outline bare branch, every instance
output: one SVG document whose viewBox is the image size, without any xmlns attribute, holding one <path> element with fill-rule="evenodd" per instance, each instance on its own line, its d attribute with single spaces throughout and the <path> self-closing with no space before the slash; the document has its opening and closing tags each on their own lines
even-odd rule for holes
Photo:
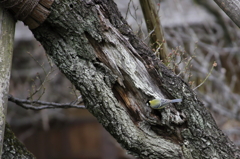
<svg viewBox="0 0 240 159">
<path fill-rule="evenodd" d="M 85 106 L 83 105 L 78 105 L 74 104 L 76 103 L 75 101 L 71 103 L 62 103 L 48 102 L 42 101 L 36 100 L 38 101 L 33 100 L 32 102 L 32 100 L 22 99 L 17 98 L 10 95 L 8 96 L 8 100 L 26 109 L 37 110 L 48 109 L 65 108 L 65 109 L 68 108 L 74 108 L 85 109 Z M 41 106 L 37 106 L 38 105 L 43 105 Z M 32 106 L 35 105 L 36 105 L 36 106 Z"/>
</svg>

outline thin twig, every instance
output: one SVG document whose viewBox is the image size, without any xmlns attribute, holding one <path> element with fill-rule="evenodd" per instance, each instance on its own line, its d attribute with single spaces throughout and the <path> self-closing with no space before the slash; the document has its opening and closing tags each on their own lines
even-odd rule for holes
<svg viewBox="0 0 240 159">
<path fill-rule="evenodd" d="M 127 20 L 128 13 L 130 9 L 130 4 L 132 0 L 130 0 L 128 3 L 127 11 L 126 12 L 125 16 L 125 20 Z"/>
<path fill-rule="evenodd" d="M 85 109 L 87 108 L 83 105 L 77 105 L 70 103 L 58 103 L 52 102 L 38 101 L 40 100 L 34 101 L 25 99 L 21 99 L 14 97 L 10 95 L 8 96 L 8 100 L 26 109 L 36 110 L 49 109 L 62 108 L 66 109 L 67 108 L 72 108 Z M 39 105 L 43 105 L 41 106 L 33 106 L 33 104 Z"/>
<path fill-rule="evenodd" d="M 154 29 L 148 33 L 148 35 L 144 38 L 144 42 L 148 37 L 150 37 L 153 32 L 154 34 L 155 28 L 154 26 Z"/>
<path fill-rule="evenodd" d="M 217 63 L 215 61 L 214 64 L 212 66 L 210 71 L 206 77 L 202 82 L 203 83 L 201 83 L 196 87 L 192 90 L 195 90 L 204 84 L 211 74 L 214 67 L 216 67 Z"/>
<path fill-rule="evenodd" d="M 37 73 L 36 78 L 36 79 L 33 79 L 33 81 L 34 85 L 33 85 L 35 89 L 34 92 L 30 93 L 29 97 L 26 98 L 29 99 L 33 99 L 33 96 L 40 92 L 41 89 L 42 91 L 39 97 L 38 98 L 39 101 L 43 95 L 44 94 L 46 89 L 45 87 L 45 83 L 46 83 L 52 80 L 54 77 L 53 77 L 50 79 L 48 79 L 50 75 L 54 72 L 55 72 L 56 69 L 53 69 L 53 65 L 49 63 L 50 61 L 49 57 L 48 60 L 48 64 L 49 64 L 51 69 L 50 70 L 48 73 L 44 67 L 44 61 L 43 64 L 39 64 L 41 63 L 35 58 L 34 57 L 30 52 L 28 52 L 29 56 L 36 62 L 39 67 L 41 67 L 44 73 L 45 77 L 43 81 L 42 80 L 40 76 L 41 75 Z M 36 80 L 38 79 L 40 81 L 40 85 L 41 86 L 37 87 Z M 55 76 L 57 74 L 53 75 Z"/>
</svg>

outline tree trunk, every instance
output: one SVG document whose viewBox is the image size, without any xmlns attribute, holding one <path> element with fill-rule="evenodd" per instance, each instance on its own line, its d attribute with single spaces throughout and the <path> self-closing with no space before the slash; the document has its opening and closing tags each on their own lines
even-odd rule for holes
<svg viewBox="0 0 240 159">
<path fill-rule="evenodd" d="M 43 45 L 47 53 L 51 56 L 55 63 L 74 85 L 80 90 L 87 108 L 98 120 L 117 140 L 125 148 L 132 154 L 140 158 L 184 159 L 201 158 L 221 158 L 228 159 L 239 158 L 239 151 L 217 126 L 211 115 L 197 98 L 195 94 L 189 86 L 181 78 L 177 76 L 163 65 L 148 47 L 134 35 L 131 29 L 124 20 L 118 11 L 115 3 L 111 0 L 92 1 L 66 0 L 55 0 L 52 6 L 52 11 L 50 15 L 44 23 L 39 28 L 32 30 L 35 36 Z M 146 100 L 157 97 L 164 98 L 182 98 L 183 102 L 161 110 L 153 110 L 145 105 Z"/>
<path fill-rule="evenodd" d="M 80 1 L 74 0 L 70 2 L 66 0 L 56 0 L 52 7 L 52 12 L 46 22 L 40 27 L 33 31 L 34 35 L 43 45 L 47 53 L 52 57 L 56 64 L 61 70 L 83 95 L 84 101 L 88 109 L 111 134 L 131 153 L 141 158 L 215 158 L 228 158 L 230 159 L 239 157 L 239 151 L 217 126 L 211 115 L 205 108 L 188 85 L 181 78 L 176 76 L 161 63 L 147 46 L 134 36 L 131 30 L 119 13 L 115 4 L 110 0 L 106 1 Z M 156 110 L 146 107 L 145 102 L 149 99 L 154 97 L 169 98 L 182 98 L 184 102 L 162 110 Z"/>
<path fill-rule="evenodd" d="M 6 10 L 1 7 L 0 8 L 0 62 L 0 87 L 1 85 L 0 94 L 1 100 L 0 104 L 1 112 L 0 110 L 1 115 L 0 124 L 0 152 L 1 156 L 0 158 L 7 159 L 14 158 L 29 159 L 33 159 L 34 157 L 26 148 L 23 144 L 19 142 L 7 124 L 5 128 L 5 124 L 7 110 L 8 92 L 9 87 L 11 66 L 12 58 L 13 46 L 14 38 L 15 26 L 15 22 L 13 18 Z M 3 141 L 3 136 L 4 138 L 4 144 Z M 5 132 L 4 134 L 2 133 Z"/>
<path fill-rule="evenodd" d="M 8 96 L 10 77 L 12 56 L 13 48 L 13 43 L 15 28 L 15 23 L 12 16 L 4 9 L 0 6 L 0 64 L 0 114 L 0 154 L 2 154 L 2 148 L 4 136 L 5 122 L 7 114 L 7 108 Z"/>
</svg>

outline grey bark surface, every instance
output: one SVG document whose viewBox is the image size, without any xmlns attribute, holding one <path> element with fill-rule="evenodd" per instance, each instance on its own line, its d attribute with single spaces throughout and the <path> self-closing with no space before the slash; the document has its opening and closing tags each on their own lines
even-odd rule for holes
<svg viewBox="0 0 240 159">
<path fill-rule="evenodd" d="M 238 0 L 214 0 L 223 11 L 229 16 L 238 27 L 240 27 L 240 19 L 239 21 L 240 13 L 240 1 Z"/>
<path fill-rule="evenodd" d="M 0 6 L 0 154 L 2 154 L 3 143 L 4 135 L 5 124 L 7 113 L 8 94 L 9 88 L 11 69 L 11 65 L 13 49 L 13 44 L 15 27 L 15 23 L 12 16 L 4 9 Z"/>
<path fill-rule="evenodd" d="M 18 140 L 10 128 L 8 124 L 6 124 L 4 138 L 3 148 L 2 159 L 35 159 L 34 155 L 28 151 L 26 147 Z"/>
<path fill-rule="evenodd" d="M 0 8 L 0 87 L 1 85 L 0 94 L 0 140 L 1 144 L 0 147 L 1 151 L 0 152 L 1 156 L 0 158 L 5 159 L 13 159 L 17 158 L 26 159 L 31 159 L 35 157 L 26 149 L 26 148 L 23 144 L 19 142 L 13 133 L 10 129 L 8 125 L 5 126 L 7 112 L 7 108 L 8 94 L 10 78 L 13 48 L 14 38 L 15 26 L 15 22 L 13 18 L 6 10 L 1 7 Z"/>
<path fill-rule="evenodd" d="M 212 158 L 221 158 L 228 159 L 239 158 L 239 151 L 217 126 L 211 115 L 204 106 L 189 86 L 161 63 L 147 46 L 135 36 L 118 11 L 116 5 L 110 0 L 95 1 L 61 0 L 55 0 L 50 16 L 42 26 L 32 31 L 34 35 L 43 45 L 47 53 L 51 56 L 55 63 L 71 82 L 80 90 L 87 108 L 107 130 L 111 134 L 116 138 L 118 142 L 132 154 L 141 158 L 152 158 L 172 159 L 183 158 L 187 159 Z M 171 98 L 182 98 L 183 102 L 162 110 L 153 110 L 145 106 L 145 102 L 149 99 L 154 97 Z"/>
</svg>

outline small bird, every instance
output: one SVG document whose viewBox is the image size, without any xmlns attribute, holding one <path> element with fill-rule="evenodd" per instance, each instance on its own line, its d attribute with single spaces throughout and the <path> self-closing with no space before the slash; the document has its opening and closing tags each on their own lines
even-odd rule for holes
<svg viewBox="0 0 240 159">
<path fill-rule="evenodd" d="M 148 100 L 146 104 L 148 105 L 146 106 L 149 106 L 154 109 L 160 109 L 164 108 L 167 104 L 173 103 L 182 102 L 182 99 L 174 99 L 172 100 L 160 98 L 155 98 L 157 99 L 149 100 Z"/>
</svg>

